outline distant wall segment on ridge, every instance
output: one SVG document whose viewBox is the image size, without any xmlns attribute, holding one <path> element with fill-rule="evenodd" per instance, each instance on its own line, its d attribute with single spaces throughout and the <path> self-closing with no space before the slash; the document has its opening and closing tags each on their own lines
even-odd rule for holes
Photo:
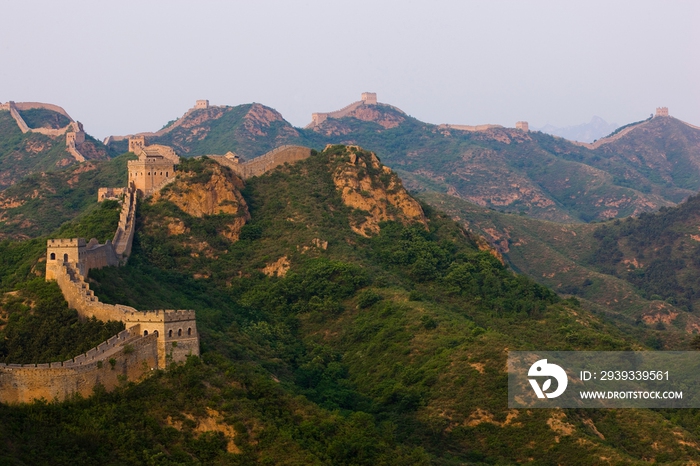
<svg viewBox="0 0 700 466">
<path fill-rule="evenodd" d="M 312 113 L 312 122 L 305 127 L 308 129 L 317 126 L 325 121 L 329 118 L 336 119 L 344 118 L 360 107 L 366 105 L 378 105 L 377 94 L 372 92 L 365 92 L 361 94 L 361 100 L 352 103 L 339 110 L 331 112 L 319 113 Z M 402 113 L 405 113 L 397 108 L 392 106 L 388 106 Z"/>
<path fill-rule="evenodd" d="M 18 103 L 10 101 L 0 106 L 0 110 L 8 110 L 22 132 L 23 133 L 31 132 L 42 134 L 46 136 L 54 138 L 66 135 L 66 151 L 74 157 L 79 162 L 83 162 L 87 159 L 79 152 L 77 145 L 82 144 L 85 140 L 85 134 L 81 123 L 73 120 L 64 109 L 56 105 L 34 102 L 22 102 Z M 56 129 L 48 128 L 30 128 L 20 114 L 19 110 L 29 110 L 32 109 L 44 109 L 56 112 L 64 116 L 71 121 L 66 127 Z"/>
<path fill-rule="evenodd" d="M 66 117 L 72 122 L 74 121 L 71 117 L 62 107 L 51 104 L 36 102 L 15 102 L 14 105 L 19 111 L 24 111 L 32 109 L 43 109 L 52 111 L 60 114 Z"/>
<path fill-rule="evenodd" d="M 503 126 L 494 124 L 488 124 L 472 126 L 468 125 L 439 124 L 439 128 L 446 128 L 458 130 L 463 131 L 475 132 L 486 131 L 490 129 L 503 128 Z"/>
<path fill-rule="evenodd" d="M 247 179 L 255 176 L 259 176 L 277 167 L 286 163 L 293 163 L 310 157 L 311 153 L 311 149 L 303 146 L 285 145 L 277 148 L 261 156 L 244 163 L 240 163 L 234 158 L 218 155 L 211 155 L 207 156 L 221 164 L 230 168 L 243 179 Z"/>
<path fill-rule="evenodd" d="M 215 108 L 215 106 L 210 106 L 208 100 L 197 100 L 194 107 L 190 108 L 185 114 L 170 125 L 155 132 L 143 132 L 130 135 L 119 136 L 113 135 L 104 139 L 104 144 L 108 145 L 111 143 L 125 140 L 136 137 L 143 137 L 156 138 L 165 135 L 181 125 L 189 115 L 198 110 L 205 110 L 211 108 Z"/>
</svg>

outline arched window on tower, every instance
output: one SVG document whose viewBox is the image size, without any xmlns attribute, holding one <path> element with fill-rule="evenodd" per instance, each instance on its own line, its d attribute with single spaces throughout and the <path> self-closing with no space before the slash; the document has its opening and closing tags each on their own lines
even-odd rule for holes
<svg viewBox="0 0 700 466">
<path fill-rule="evenodd" d="M 66 252 L 64 255 L 64 262 L 68 262 L 69 258 L 68 259 L 68 255 Z"/>
<path fill-rule="evenodd" d="M 56 254 L 52 252 L 50 255 L 50 260 L 55 260 L 56 258 Z"/>
<path fill-rule="evenodd" d="M 159 335 L 159 334 L 158 330 L 155 330 L 154 333 L 157 338 Z"/>
<path fill-rule="evenodd" d="M 171 329 L 170 328 L 168 335 L 171 339 L 173 335 L 173 330 Z"/>
<path fill-rule="evenodd" d="M 192 332 L 192 329 L 190 328 L 188 328 L 188 336 L 191 336 Z"/>
<path fill-rule="evenodd" d="M 144 336 L 147 336 L 148 334 L 148 330 L 144 330 Z"/>
<path fill-rule="evenodd" d="M 181 337 L 182 335 L 182 329 L 179 329 L 178 332 L 178 337 Z"/>
</svg>

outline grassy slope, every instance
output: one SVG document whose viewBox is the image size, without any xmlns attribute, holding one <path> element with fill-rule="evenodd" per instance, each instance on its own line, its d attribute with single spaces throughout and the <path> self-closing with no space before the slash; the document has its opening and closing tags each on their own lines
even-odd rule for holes
<svg viewBox="0 0 700 466">
<path fill-rule="evenodd" d="M 353 214 L 341 202 L 329 174 L 342 159 L 342 153 L 327 153 L 250 181 L 244 193 L 253 214 L 241 240 L 231 245 L 216 234 L 217 216 L 193 219 L 165 202 L 141 205 L 135 251 L 127 268 L 102 270 L 91 275 L 100 298 L 148 308 L 197 308 L 204 364 L 192 361 L 183 367 L 111 394 L 58 405 L 0 408 L 4 421 L 0 426 L 7 456 L 35 463 L 50 458 L 58 464 L 73 461 L 133 464 L 156 460 L 165 465 L 193 459 L 216 462 L 267 461 L 276 464 L 416 464 L 513 463 L 531 458 L 541 463 L 594 464 L 602 457 L 641 465 L 650 454 L 660 461 L 696 459 L 696 451 L 679 445 L 674 430 L 686 441 L 697 442 L 692 416 L 639 410 L 605 411 L 564 411 L 562 420 L 573 429 L 569 436 L 548 426 L 563 414 L 547 410 L 510 413 L 506 406 L 505 349 L 620 349 L 639 347 L 635 339 L 569 301 L 562 301 L 524 277 L 514 277 L 488 252 L 479 252 L 460 227 L 438 212 L 429 210 L 430 232 L 388 223 L 378 237 L 365 239 L 351 232 L 347 218 Z M 229 455 L 222 436 L 198 434 L 187 416 L 206 417 L 207 409 L 216 411 L 237 433 L 236 444 L 243 454 Z M 265 278 L 258 269 L 284 255 L 290 257 L 292 268 L 285 278 Z M 189 226 L 191 232 L 170 237 L 166 225 L 174 215 Z M 209 254 L 192 255 L 194 243 L 208 242 Z M 313 247 L 314 237 L 328 241 L 328 250 Z M 194 279 L 194 273 L 210 275 L 208 279 Z M 184 423 L 179 430 L 172 427 L 174 419 Z M 592 421 L 605 441 L 590 427 Z"/>
<path fill-rule="evenodd" d="M 6 188 L 23 177 L 31 173 L 53 170 L 74 162 L 73 157 L 65 151 L 65 141 L 55 141 L 49 137 L 34 133 L 23 134 L 8 111 L 0 111 L 0 189 Z"/>
<path fill-rule="evenodd" d="M 58 129 L 66 127 L 71 122 L 68 118 L 61 114 L 47 109 L 36 108 L 18 112 L 29 128 L 43 128 Z"/>
</svg>

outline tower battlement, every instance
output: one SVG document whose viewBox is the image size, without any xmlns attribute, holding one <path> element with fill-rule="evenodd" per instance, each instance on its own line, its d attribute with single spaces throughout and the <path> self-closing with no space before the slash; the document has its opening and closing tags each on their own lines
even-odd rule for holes
<svg viewBox="0 0 700 466">
<path fill-rule="evenodd" d="M 47 239 L 47 248 L 56 247 L 82 247 L 86 246 L 86 240 L 83 238 L 72 238 L 68 239 Z"/>
</svg>

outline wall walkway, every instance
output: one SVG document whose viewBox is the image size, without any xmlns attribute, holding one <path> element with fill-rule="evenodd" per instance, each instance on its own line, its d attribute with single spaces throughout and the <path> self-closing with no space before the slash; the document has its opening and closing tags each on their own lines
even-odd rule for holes
<svg viewBox="0 0 700 466">
<path fill-rule="evenodd" d="M 252 177 L 261 175 L 277 167 L 286 163 L 291 163 L 308 158 L 311 154 L 311 149 L 303 146 L 285 145 L 276 148 L 265 154 L 243 163 L 237 163 L 224 156 L 218 155 L 207 155 L 220 164 L 230 168 L 243 179 L 247 179 Z"/>
</svg>

